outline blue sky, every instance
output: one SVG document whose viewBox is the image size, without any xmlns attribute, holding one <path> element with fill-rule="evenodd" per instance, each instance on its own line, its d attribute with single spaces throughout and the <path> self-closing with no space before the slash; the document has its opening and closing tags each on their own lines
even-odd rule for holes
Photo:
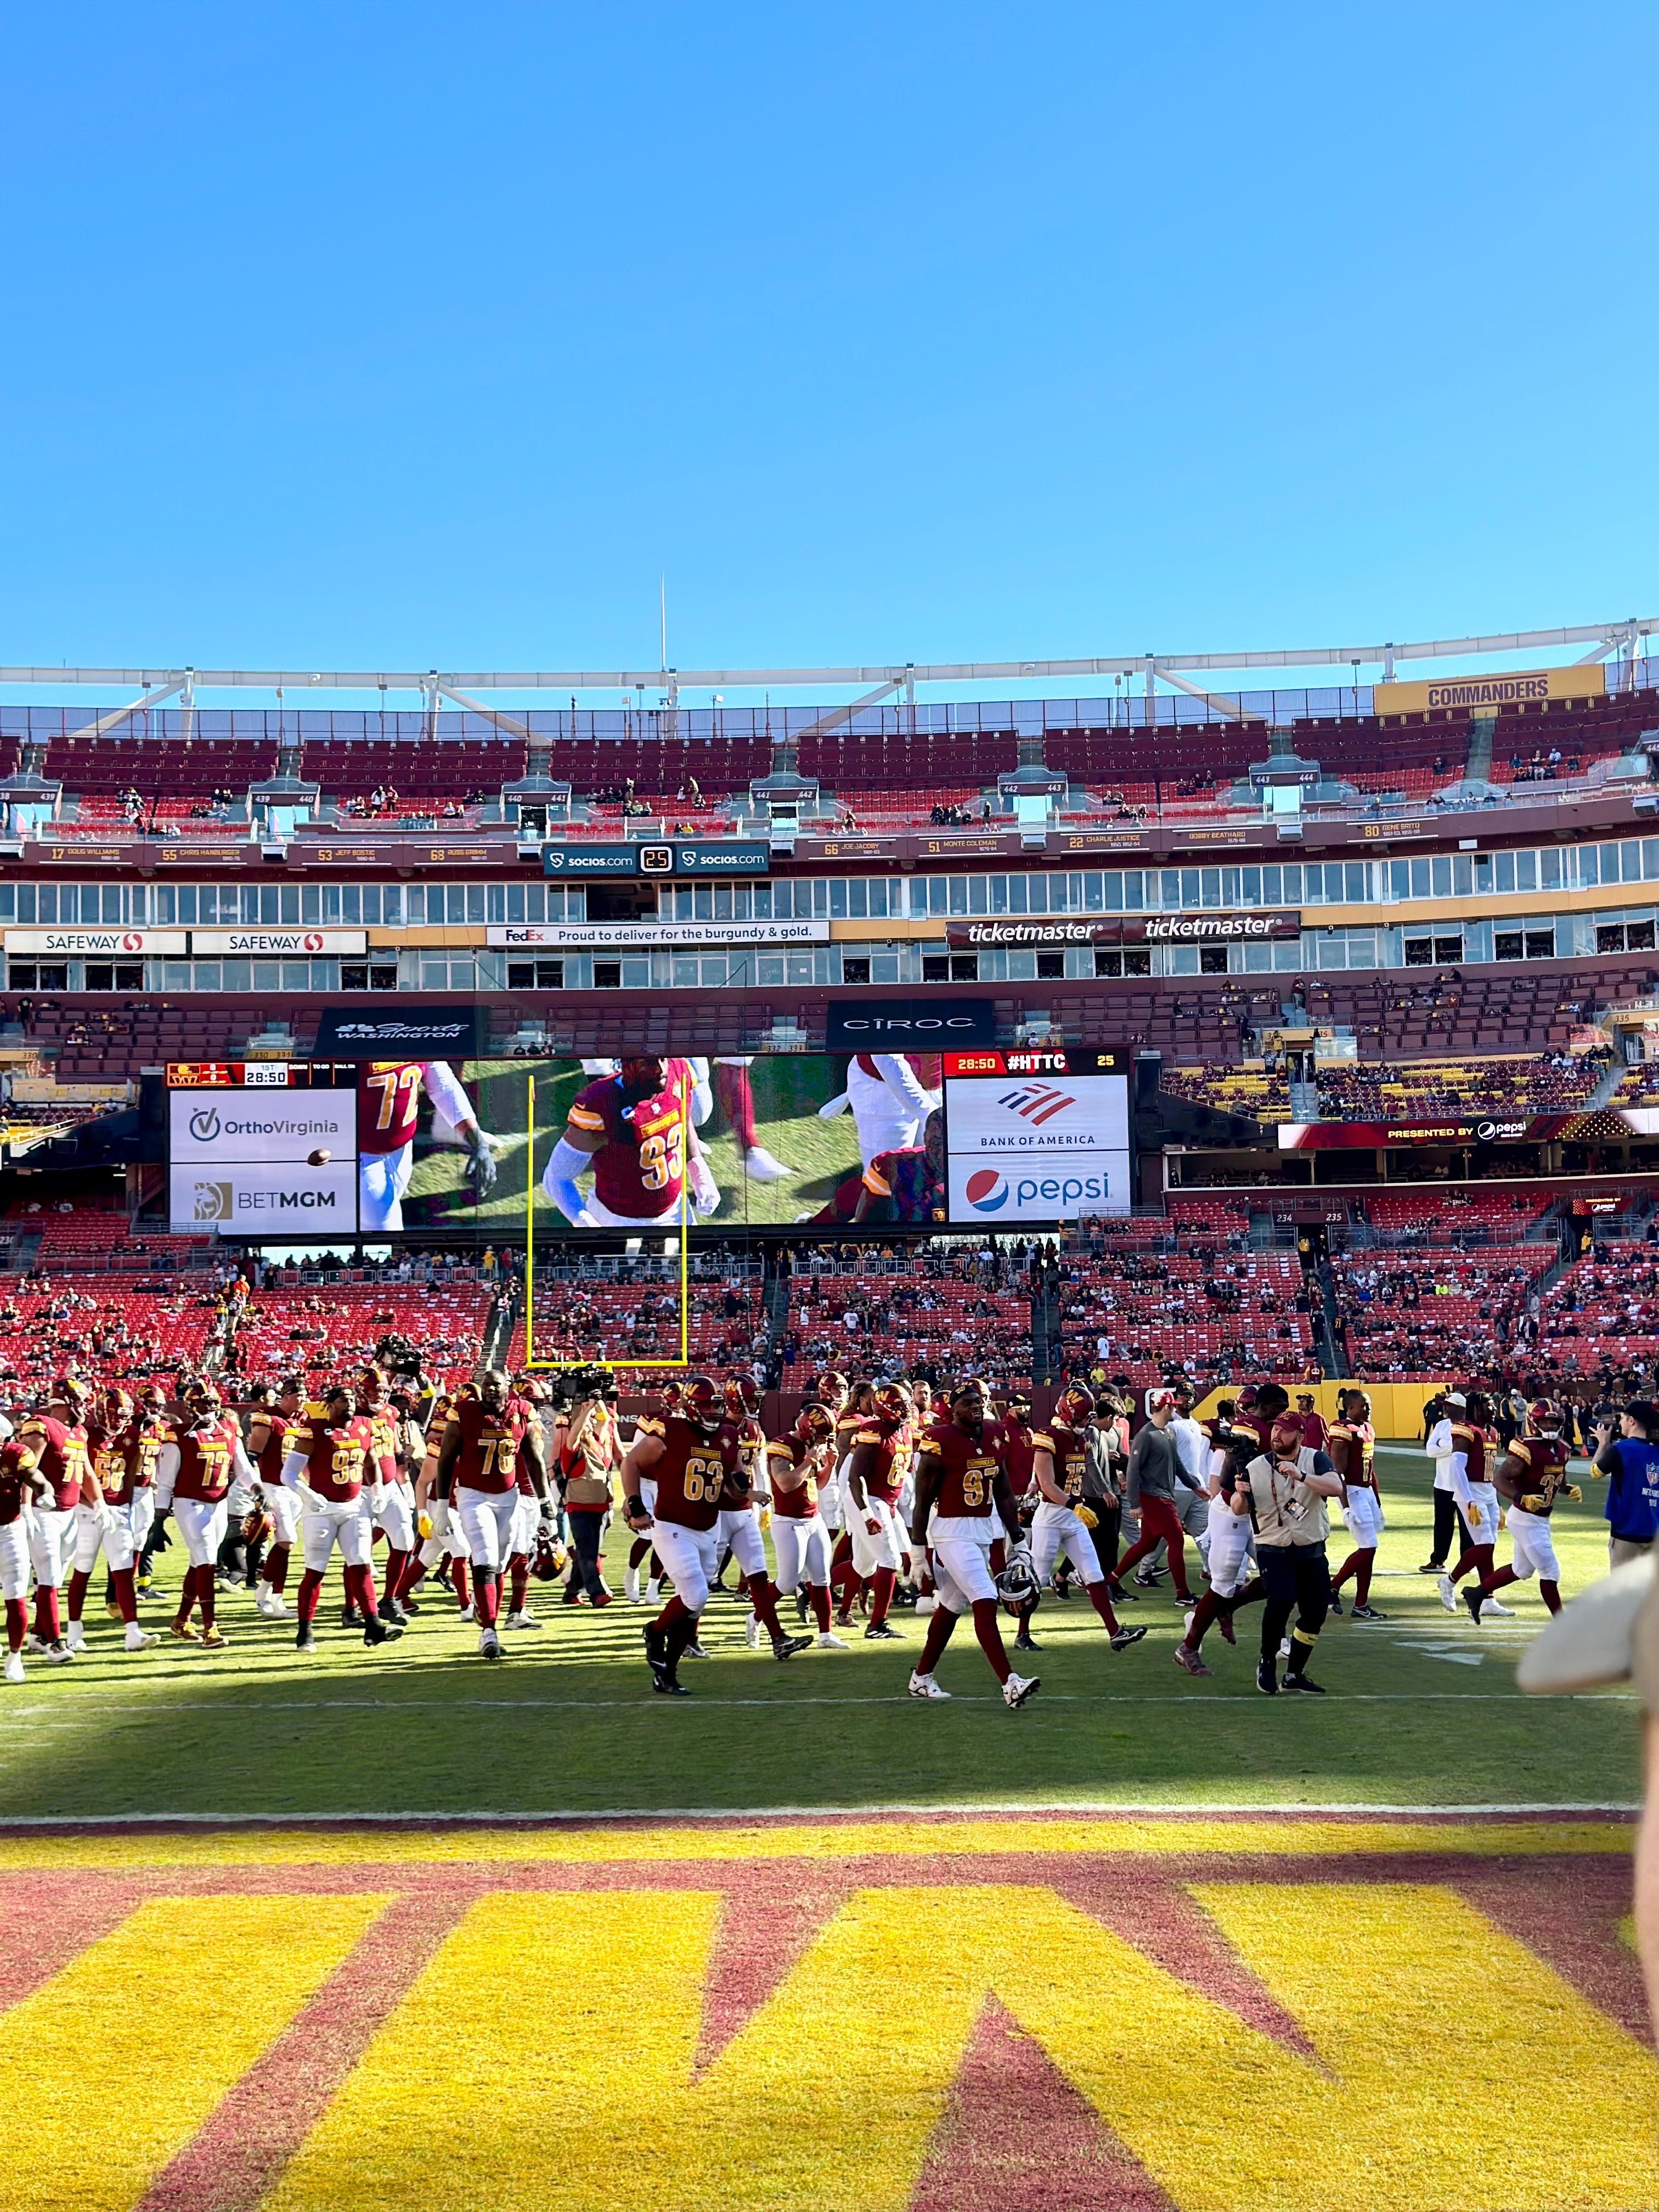
<svg viewBox="0 0 1659 2212">
<path fill-rule="evenodd" d="M 1304 6 L 371 7 L 11 9 L 0 30 L 9 100 L 0 229 L 0 661 L 421 668 L 655 665 L 661 571 L 678 665 L 787 665 L 1218 649 L 1447 635 L 1656 613 L 1656 14 L 1651 6 Z"/>
</svg>

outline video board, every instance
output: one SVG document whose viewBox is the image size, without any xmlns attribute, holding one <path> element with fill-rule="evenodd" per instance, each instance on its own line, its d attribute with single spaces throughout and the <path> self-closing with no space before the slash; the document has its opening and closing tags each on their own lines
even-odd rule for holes
<svg viewBox="0 0 1659 2212">
<path fill-rule="evenodd" d="M 669 1053 L 588 1059 L 504 1058 L 175 1064 L 168 1069 L 169 1213 L 173 1228 L 243 1237 L 416 1237 L 459 1230 L 511 1243 L 596 1229 L 713 1231 L 793 1226 L 807 1232 L 890 1225 L 1012 1227 L 1128 1208 L 1131 1194 L 1127 1073 L 1118 1054 L 986 1049 L 958 1052 L 891 1051 L 703 1058 Z"/>
</svg>

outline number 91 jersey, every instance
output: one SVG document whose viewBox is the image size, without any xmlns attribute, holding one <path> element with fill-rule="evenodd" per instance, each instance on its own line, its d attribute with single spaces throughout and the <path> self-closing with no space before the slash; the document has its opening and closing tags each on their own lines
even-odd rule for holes
<svg viewBox="0 0 1659 2212">
<path fill-rule="evenodd" d="M 709 1433 L 677 1415 L 670 1415 L 661 1426 L 665 1453 L 649 1473 L 657 1484 L 655 1518 L 696 1530 L 711 1530 L 717 1522 L 722 1486 L 739 1464 L 740 1438 L 735 1427 L 726 1423 Z"/>
<path fill-rule="evenodd" d="M 952 1421 L 939 1423 L 928 1428 L 919 1440 L 920 1474 L 934 1468 L 940 1477 L 934 1508 L 939 1520 L 988 1518 L 994 1511 L 994 1485 L 1002 1470 L 1006 1439 L 999 1424 L 987 1419 L 976 1440 Z"/>
</svg>

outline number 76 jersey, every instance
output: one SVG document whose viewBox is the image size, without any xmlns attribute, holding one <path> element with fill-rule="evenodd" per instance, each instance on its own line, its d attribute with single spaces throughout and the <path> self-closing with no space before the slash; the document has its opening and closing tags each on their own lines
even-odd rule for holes
<svg viewBox="0 0 1659 2212">
<path fill-rule="evenodd" d="M 720 1495 L 727 1477 L 738 1468 L 741 1441 L 736 1427 L 726 1423 L 710 1433 L 678 1415 L 670 1415 L 663 1424 L 664 1455 L 650 1472 L 657 1485 L 655 1518 L 696 1530 L 711 1530 L 718 1520 Z"/>
</svg>

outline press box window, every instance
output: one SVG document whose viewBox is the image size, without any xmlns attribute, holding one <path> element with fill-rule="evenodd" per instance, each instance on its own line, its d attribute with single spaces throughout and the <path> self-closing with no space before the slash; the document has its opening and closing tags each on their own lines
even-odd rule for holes
<svg viewBox="0 0 1659 2212">
<path fill-rule="evenodd" d="M 1152 956 L 1150 948 L 1139 947 L 1119 951 L 1097 950 L 1095 954 L 1095 973 L 1097 977 L 1146 976 L 1152 974 Z"/>
<path fill-rule="evenodd" d="M 1228 948 L 1224 945 L 1200 947 L 1200 973 L 1225 975 L 1228 971 Z"/>
<path fill-rule="evenodd" d="M 549 990 L 563 988 L 563 961 L 550 959 L 508 963 L 507 973 L 508 988 L 514 990 L 543 989 Z"/>
<path fill-rule="evenodd" d="M 1519 961 L 1523 958 L 1524 946 L 1523 932 L 1516 931 L 1494 933 L 1494 957 L 1497 961 Z"/>
<path fill-rule="evenodd" d="M 618 962 L 603 962 L 596 961 L 593 965 L 593 988 L 603 989 L 620 989 L 622 986 L 622 963 Z"/>
<path fill-rule="evenodd" d="M 1556 956 L 1555 932 L 1553 928 L 1525 932 L 1525 945 L 1526 957 L 1529 959 L 1553 959 Z"/>
<path fill-rule="evenodd" d="M 1065 975 L 1065 956 L 1063 952 L 1039 951 L 1036 957 L 1037 980 L 1063 980 Z"/>
<path fill-rule="evenodd" d="M 970 953 L 951 956 L 950 963 L 950 977 L 952 981 L 977 981 L 979 974 L 978 955 Z M 1039 975 L 1044 973 L 1042 960 L 1046 956 L 1039 956 Z"/>
<path fill-rule="evenodd" d="M 9 971 L 10 988 L 15 989 L 68 990 L 68 963 L 46 963 L 14 962 L 9 963 Z"/>
<path fill-rule="evenodd" d="M 142 962 L 120 963 L 88 963 L 85 969 L 85 988 L 89 991 L 109 990 L 142 990 L 143 987 L 143 969 Z"/>
<path fill-rule="evenodd" d="M 945 982 L 951 981 L 951 962 L 948 956 L 924 956 L 922 961 L 922 981 L 931 982 Z"/>
<path fill-rule="evenodd" d="M 867 957 L 856 958 L 846 957 L 842 963 L 842 981 L 850 985 L 867 985 L 872 981 L 871 962 Z"/>
</svg>

